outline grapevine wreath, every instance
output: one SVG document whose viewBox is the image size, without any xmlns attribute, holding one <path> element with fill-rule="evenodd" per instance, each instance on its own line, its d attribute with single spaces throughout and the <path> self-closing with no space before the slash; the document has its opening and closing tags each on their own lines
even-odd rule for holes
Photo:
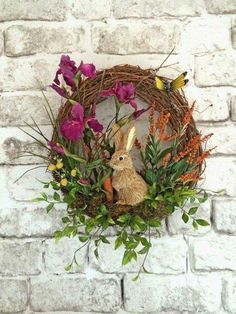
<svg viewBox="0 0 236 314">
<path fill-rule="evenodd" d="M 52 194 L 43 192 L 35 201 L 46 201 L 46 211 L 56 210 L 57 204 L 65 203 L 67 211 L 62 220 L 64 228 L 55 232 L 56 240 L 66 237 L 79 237 L 81 245 L 73 256 L 71 264 L 65 267 L 69 271 L 74 264 L 79 264 L 75 254 L 83 247 L 95 241 L 94 255 L 99 259 L 99 246 L 110 244 L 105 232 L 109 227 L 116 226 L 115 250 L 123 245 L 124 251 L 122 262 L 123 266 L 142 254 L 143 262 L 138 273 L 145 271 L 144 263 L 152 245 L 150 234 L 160 235 L 159 231 L 163 219 L 178 209 L 184 222 L 192 221 L 193 227 L 206 226 L 208 222 L 196 216 L 199 205 L 208 199 L 207 192 L 195 185 L 201 178 L 204 169 L 203 164 L 212 149 L 202 150 L 211 134 L 203 136 L 197 130 L 192 115 L 195 103 L 189 105 L 182 90 L 186 82 L 186 71 L 173 80 L 158 76 L 158 69 L 142 69 L 138 66 L 126 65 L 118 65 L 108 69 L 97 71 L 94 65 L 81 62 L 79 66 L 68 56 L 63 55 L 51 87 L 66 100 L 55 116 L 47 99 L 45 106 L 53 128 L 53 136 L 49 140 L 36 123 L 31 127 L 42 139 L 31 135 L 45 150 L 46 154 L 31 153 L 46 162 L 47 170 L 51 172 L 53 178 L 48 182 L 43 182 L 44 188 L 53 188 Z M 97 119 L 96 111 L 98 106 L 103 106 L 103 101 L 108 98 L 113 98 L 112 105 L 115 113 L 106 126 Z M 136 134 L 136 122 L 146 116 L 147 132 L 141 140 Z M 131 155 L 135 150 L 143 166 L 137 170 Z M 137 99 L 142 100 L 148 107 L 138 108 Z M 129 107 L 130 114 L 122 114 L 122 107 Z"/>
</svg>

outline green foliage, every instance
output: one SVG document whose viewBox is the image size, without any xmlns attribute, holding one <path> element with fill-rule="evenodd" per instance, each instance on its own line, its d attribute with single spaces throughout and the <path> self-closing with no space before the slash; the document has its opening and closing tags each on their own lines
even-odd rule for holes
<svg viewBox="0 0 236 314">
<path fill-rule="evenodd" d="M 52 174 L 54 179 L 48 182 L 42 182 L 44 188 L 54 192 L 43 193 L 32 201 L 45 203 L 47 213 L 56 208 L 58 204 L 66 204 L 67 213 L 62 218 L 63 228 L 54 233 L 56 243 L 64 237 L 78 237 L 81 244 L 75 252 L 70 264 L 65 267 L 65 271 L 70 271 L 74 264 L 78 266 L 77 253 L 93 241 L 95 246 L 94 251 L 95 258 L 99 258 L 99 249 L 101 245 L 109 245 L 110 241 L 105 232 L 110 226 L 118 225 L 114 246 L 114 250 L 123 249 L 124 253 L 121 262 L 124 266 L 131 262 L 135 262 L 140 256 L 143 260 L 138 273 L 133 280 L 137 280 L 141 272 L 149 273 L 145 267 L 145 262 L 152 246 L 150 234 L 160 235 L 161 221 L 157 219 L 160 208 L 164 207 L 169 214 L 173 213 L 176 209 L 180 209 L 183 221 L 187 223 L 192 222 L 192 226 L 196 229 L 200 226 L 209 226 L 208 222 L 200 218 L 196 217 L 199 206 L 207 200 L 208 195 L 205 191 L 198 189 L 187 181 L 182 181 L 182 177 L 196 169 L 196 165 L 188 163 L 187 157 L 175 159 L 182 138 L 174 140 L 168 147 L 164 147 L 163 142 L 159 141 L 157 136 L 148 136 L 146 147 L 139 152 L 143 163 L 143 176 L 149 186 L 143 205 L 151 214 L 151 218 L 144 220 L 141 216 L 128 213 L 121 215 L 114 221 L 106 204 L 98 204 L 96 214 L 92 217 L 86 216 L 86 206 L 79 208 L 76 202 L 79 195 L 89 198 L 98 193 L 104 193 L 103 186 L 104 180 L 111 175 L 111 170 L 104 160 L 104 152 L 110 157 L 114 153 L 111 126 L 114 120 L 120 127 L 132 120 L 132 115 L 120 116 L 121 104 L 115 98 L 115 117 L 111 120 L 101 137 L 95 135 L 90 128 L 85 127 L 83 139 L 78 143 L 73 143 L 64 139 L 60 134 L 58 123 L 45 96 L 46 104 L 45 109 L 53 127 L 55 140 L 64 150 L 64 154 L 61 155 L 50 149 L 47 145 L 48 140 L 33 119 L 34 126 L 28 125 L 36 135 L 32 135 L 22 130 L 27 134 L 31 136 L 37 143 L 47 151 L 46 156 L 34 153 L 30 155 L 40 157 L 47 165 L 51 163 L 55 169 Z M 74 79 L 77 84 L 82 78 L 78 76 Z M 166 164 L 162 162 L 168 154 L 169 158 Z M 66 179 L 66 184 L 61 185 L 61 179 Z M 56 167 L 58 162 L 62 164 L 62 167 Z M 74 99 L 67 100 L 73 105 Z"/>
</svg>

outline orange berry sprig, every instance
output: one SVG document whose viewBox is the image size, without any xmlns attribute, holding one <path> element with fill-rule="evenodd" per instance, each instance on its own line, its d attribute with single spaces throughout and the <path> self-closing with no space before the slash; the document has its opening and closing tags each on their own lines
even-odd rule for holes
<svg viewBox="0 0 236 314">
<path fill-rule="evenodd" d="M 154 107 L 155 103 L 154 101 L 151 105 L 150 111 L 149 114 L 149 133 L 152 137 L 153 136 L 155 135 L 155 131 L 157 130 L 155 130 L 154 119 L 154 110 L 155 112 Z"/>
<path fill-rule="evenodd" d="M 162 163 L 163 168 L 167 168 L 169 162 L 171 158 L 171 153 L 167 153 L 163 158 Z"/>
</svg>

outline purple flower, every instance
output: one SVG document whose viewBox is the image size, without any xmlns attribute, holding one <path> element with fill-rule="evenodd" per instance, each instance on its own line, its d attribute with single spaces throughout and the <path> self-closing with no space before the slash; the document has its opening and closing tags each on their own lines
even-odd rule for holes
<svg viewBox="0 0 236 314">
<path fill-rule="evenodd" d="M 57 85 L 53 83 L 49 86 L 56 91 L 59 95 L 65 98 L 67 98 L 67 95 L 65 90 Z"/>
<path fill-rule="evenodd" d="M 60 85 L 60 82 L 58 76 L 61 75 L 62 75 L 67 85 L 71 87 L 71 88 L 73 91 L 75 87 L 74 78 L 78 71 L 78 69 L 76 66 L 74 61 L 69 58 L 71 57 L 62 54 L 59 66 L 59 69 L 57 70 L 56 75 L 54 81 L 55 84 Z"/>
<path fill-rule="evenodd" d="M 113 96 L 117 97 L 118 101 L 121 103 L 130 104 L 136 111 L 137 109 L 137 102 L 136 104 L 134 93 L 135 93 L 135 89 L 133 85 L 133 83 L 123 84 L 122 86 L 122 83 L 117 81 L 113 87 L 109 89 L 102 91 L 100 94 L 101 97 L 106 97 Z"/>
<path fill-rule="evenodd" d="M 58 153 L 62 155 L 65 153 L 64 150 L 64 149 L 60 144 L 55 142 L 56 141 L 48 141 L 47 144 L 51 149 Z"/>
<path fill-rule="evenodd" d="M 81 139 L 83 137 L 84 127 L 83 123 L 80 122 L 75 120 L 64 120 L 60 125 L 60 129 L 61 135 L 71 141 L 77 141 Z"/>
<path fill-rule="evenodd" d="M 81 139 L 83 137 L 86 124 L 95 132 L 100 132 L 103 130 L 103 126 L 99 123 L 95 117 L 95 106 L 92 107 L 92 114 L 89 116 L 85 117 L 84 112 L 84 107 L 78 103 L 74 105 L 73 106 L 71 112 L 71 118 L 68 119 L 63 121 L 60 125 L 60 131 L 62 136 L 72 141 L 77 141 Z"/>
<path fill-rule="evenodd" d="M 80 70 L 83 75 L 87 77 L 94 78 L 96 75 L 96 69 L 94 65 L 92 64 L 84 64 L 82 60 L 81 63 L 78 69 Z"/>
<path fill-rule="evenodd" d="M 103 128 L 103 126 L 99 123 L 97 119 L 92 119 L 87 122 L 87 123 L 90 128 L 95 132 L 102 132 Z"/>
<path fill-rule="evenodd" d="M 132 115 L 133 119 L 136 120 L 138 118 L 144 113 L 150 109 L 150 107 L 146 108 L 148 109 L 142 109 L 134 111 Z"/>
</svg>

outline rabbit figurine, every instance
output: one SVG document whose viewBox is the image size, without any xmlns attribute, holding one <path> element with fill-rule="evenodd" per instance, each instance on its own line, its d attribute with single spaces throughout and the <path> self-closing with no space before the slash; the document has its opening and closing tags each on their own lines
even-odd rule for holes
<svg viewBox="0 0 236 314">
<path fill-rule="evenodd" d="M 134 167 L 132 159 L 129 153 L 134 143 L 136 136 L 136 130 L 134 125 L 132 123 L 128 128 L 124 135 L 120 128 L 117 124 L 113 124 L 112 128 L 113 132 L 115 147 L 115 151 L 111 158 L 110 165 L 114 170 L 112 178 L 112 185 L 114 189 L 118 192 L 118 204 L 127 205 L 135 205 L 143 201 L 144 197 L 147 193 L 148 185 L 144 180 L 136 171 Z"/>
</svg>

